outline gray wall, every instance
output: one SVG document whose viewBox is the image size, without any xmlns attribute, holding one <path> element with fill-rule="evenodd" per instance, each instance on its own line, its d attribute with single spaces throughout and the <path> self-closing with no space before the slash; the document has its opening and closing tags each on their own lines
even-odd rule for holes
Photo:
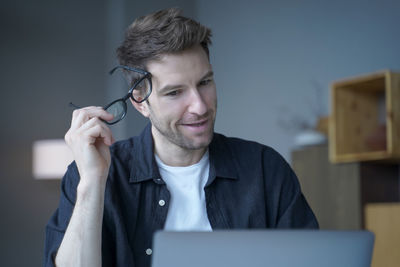
<svg viewBox="0 0 400 267">
<path fill-rule="evenodd" d="M 357 0 L 321 1 L 313 0 L 301 1 L 291 0 L 249 1 L 209 0 L 197 1 L 197 18 L 212 28 L 214 33 L 213 44 L 211 50 L 213 64 L 217 82 L 219 105 L 216 129 L 228 135 L 251 139 L 274 147 L 289 160 L 296 129 L 281 128 L 280 124 L 295 118 L 303 119 L 311 123 L 316 120 L 316 113 L 326 116 L 329 112 L 329 86 L 332 81 L 343 78 L 389 68 L 400 71 L 400 1 L 394 0 L 371 1 Z"/>
<path fill-rule="evenodd" d="M 38 1 L 10 0 L 1 2 L 0 13 L 0 71 L 1 113 L 0 164 L 0 266 L 41 266 L 44 236 L 44 226 L 57 206 L 59 197 L 59 180 L 52 181 L 34 180 L 31 173 L 31 152 L 32 142 L 39 139 L 62 138 L 69 125 L 71 113 L 68 103 L 72 101 L 79 105 L 105 103 L 104 71 L 105 67 L 105 1 L 60 1 L 42 0 Z"/>
<path fill-rule="evenodd" d="M 0 265 L 5 266 L 39 266 L 42 258 L 44 225 L 57 206 L 59 195 L 59 181 L 45 181 L 33 180 L 31 173 L 31 145 L 35 139 L 62 138 L 69 125 L 71 111 L 66 103 L 73 101 L 80 105 L 96 104 L 100 105 L 125 93 L 125 89 L 108 83 L 106 71 L 115 64 L 114 49 L 121 39 L 125 28 L 136 16 L 169 6 L 181 6 L 187 15 L 193 16 L 213 29 L 214 36 L 211 50 L 218 88 L 219 108 L 216 129 L 228 135 L 256 140 L 274 147 L 288 159 L 294 132 L 279 127 L 278 120 L 299 116 L 311 121 L 315 118 L 311 111 L 320 103 L 321 113 L 328 113 L 328 87 L 331 80 L 386 68 L 400 69 L 399 35 L 400 15 L 400 1 L 394 1 L 301 1 L 234 1 L 221 0 L 175 1 L 146 1 L 110 0 L 96 1 L 4 0 L 0 7 L 0 81 L 2 125 L 0 144 L 0 176 L 2 183 L 0 187 Z M 119 139 L 139 133 L 146 121 L 130 107 L 127 120 L 113 129 Z M 315 88 L 321 88 L 321 97 L 316 99 Z"/>
</svg>

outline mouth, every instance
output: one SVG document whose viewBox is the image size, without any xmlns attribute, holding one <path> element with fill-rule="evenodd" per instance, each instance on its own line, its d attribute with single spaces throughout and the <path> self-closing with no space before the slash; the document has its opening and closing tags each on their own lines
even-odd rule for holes
<svg viewBox="0 0 400 267">
<path fill-rule="evenodd" d="M 198 121 L 181 123 L 181 127 L 182 126 L 187 129 L 191 131 L 197 132 L 197 133 L 206 131 L 208 129 L 209 119 L 204 119 Z"/>
<path fill-rule="evenodd" d="M 205 120 L 203 120 L 195 122 L 186 123 L 182 123 L 183 126 L 198 127 L 205 125 L 208 121 L 206 118 Z"/>
</svg>

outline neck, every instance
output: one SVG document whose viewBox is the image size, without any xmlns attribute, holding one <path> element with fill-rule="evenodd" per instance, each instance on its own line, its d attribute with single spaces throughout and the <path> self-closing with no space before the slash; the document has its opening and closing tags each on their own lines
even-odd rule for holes
<svg viewBox="0 0 400 267">
<path fill-rule="evenodd" d="M 153 133 L 154 147 L 154 151 L 164 164 L 171 166 L 177 166 L 181 167 L 188 166 L 195 164 L 200 161 L 207 149 L 207 147 L 202 148 L 198 149 L 187 149 L 183 148 L 171 143 L 162 142 L 158 142 L 156 137 L 155 139 Z"/>
<path fill-rule="evenodd" d="M 163 163 L 169 166 L 183 167 L 192 165 L 198 163 L 201 159 L 206 151 L 206 148 L 203 148 L 203 149 L 187 151 L 170 151 L 166 152 L 162 150 L 158 149 L 155 149 L 155 152 L 159 158 L 160 158 Z"/>
</svg>

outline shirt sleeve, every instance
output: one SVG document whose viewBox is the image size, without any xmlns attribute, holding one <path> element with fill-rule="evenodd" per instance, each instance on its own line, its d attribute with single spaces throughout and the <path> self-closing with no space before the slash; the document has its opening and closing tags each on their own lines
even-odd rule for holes
<svg viewBox="0 0 400 267">
<path fill-rule="evenodd" d="M 294 173 L 293 173 L 291 178 L 292 184 L 287 186 L 285 190 L 287 190 L 287 196 L 283 197 L 284 201 L 281 206 L 285 208 L 279 212 L 280 214 L 277 224 L 277 228 L 293 228 L 318 229 L 319 227 L 317 220 L 314 214 L 301 191 L 299 183 Z"/>
<path fill-rule="evenodd" d="M 269 197 L 267 205 L 269 206 L 269 210 L 273 210 L 275 216 L 274 228 L 295 229 L 299 229 L 303 228 L 310 229 L 318 229 L 319 227 L 317 220 L 314 214 L 301 191 L 300 184 L 297 177 L 292 169 L 286 161 L 276 152 L 272 153 L 272 157 L 268 157 L 268 161 L 263 163 L 265 163 L 265 167 L 268 171 L 267 177 L 269 192 Z"/>
<path fill-rule="evenodd" d="M 68 169 L 62 180 L 61 187 L 61 194 L 60 199 L 59 206 L 55 212 L 50 219 L 46 227 L 45 232 L 46 238 L 45 236 L 44 259 L 43 266 L 47 267 L 51 267 L 55 266 L 54 261 L 56 254 L 63 238 L 71 217 L 74 207 L 76 199 L 76 189 L 79 182 L 79 174 L 74 162 L 68 167 Z"/>
</svg>

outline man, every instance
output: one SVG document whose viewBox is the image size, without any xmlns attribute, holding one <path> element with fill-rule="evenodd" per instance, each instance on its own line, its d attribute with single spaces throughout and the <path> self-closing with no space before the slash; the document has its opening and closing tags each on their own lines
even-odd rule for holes
<svg viewBox="0 0 400 267">
<path fill-rule="evenodd" d="M 181 16 L 178 9 L 166 9 L 138 19 L 128 28 L 125 40 L 118 50 L 118 57 L 134 89 L 130 95 L 133 106 L 151 121 L 140 136 L 115 143 L 110 130 L 105 122 L 114 120 L 113 116 L 100 107 L 88 107 L 74 111 L 71 126 L 65 138 L 74 155 L 75 163 L 70 165 L 62 183 L 62 193 L 59 207 L 46 228 L 45 266 L 74 266 L 150 266 L 152 235 L 158 229 L 210 231 L 216 229 L 273 228 L 317 228 L 318 224 L 300 190 L 296 176 L 280 155 L 270 148 L 256 143 L 223 136 L 214 132 L 217 104 L 216 90 L 208 49 L 211 33 L 209 29 L 190 19 Z M 147 90 L 135 87 L 137 82 L 152 77 L 147 86 L 152 88 L 151 94 L 140 94 L 140 90 Z"/>
</svg>

